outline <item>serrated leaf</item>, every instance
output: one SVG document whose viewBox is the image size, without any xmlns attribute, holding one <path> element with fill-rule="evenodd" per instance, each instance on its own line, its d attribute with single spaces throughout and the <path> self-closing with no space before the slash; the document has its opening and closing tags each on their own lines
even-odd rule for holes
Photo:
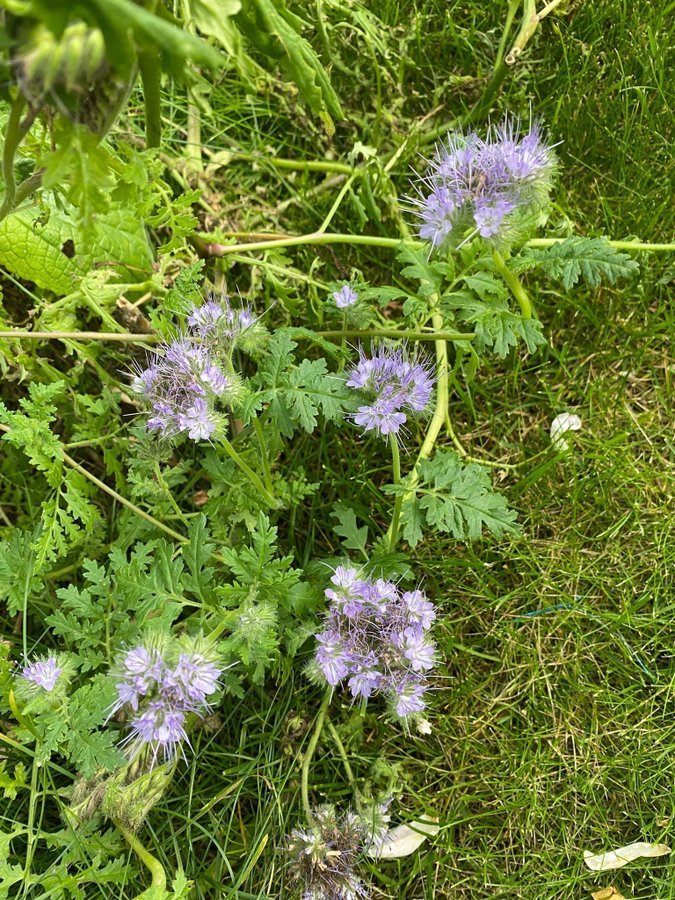
<svg viewBox="0 0 675 900">
<path fill-rule="evenodd" d="M 397 260 L 405 265 L 401 274 L 408 278 L 420 282 L 419 295 L 425 298 L 441 290 L 442 283 L 447 267 L 442 263 L 429 259 L 427 251 L 423 249 L 416 249 L 405 243 L 401 243 L 397 256 Z"/>
<path fill-rule="evenodd" d="M 484 528 L 498 538 L 508 533 L 515 534 L 520 530 L 515 523 L 516 513 L 508 508 L 505 498 L 493 490 L 490 477 L 486 468 L 474 463 L 464 464 L 453 451 L 438 450 L 432 460 L 421 460 L 419 467 L 420 482 L 414 487 L 414 497 L 409 497 L 410 489 L 404 485 L 389 485 L 384 488 L 385 492 L 392 494 L 402 494 L 407 498 L 402 507 L 401 518 L 405 539 L 414 547 L 421 539 L 423 526 L 445 533 L 449 533 L 455 539 L 467 542 L 481 538 Z"/>
<path fill-rule="evenodd" d="M 206 516 L 201 514 L 190 524 L 189 535 L 189 543 L 182 547 L 182 556 L 186 563 L 189 571 L 183 578 L 184 587 L 204 600 L 210 591 L 210 587 L 214 574 L 214 568 L 208 565 L 215 545 L 209 541 Z"/>
<path fill-rule="evenodd" d="M 340 104 L 321 61 L 311 46 L 299 32 L 303 22 L 287 9 L 284 0 L 243 0 L 241 11 L 236 18 L 237 24 L 253 46 L 266 57 L 277 62 L 285 73 L 297 86 L 301 96 L 313 112 L 324 120 L 327 132 L 332 135 L 334 128 L 333 120 L 344 118 Z"/>
<path fill-rule="evenodd" d="M 298 424 L 309 434 L 317 427 L 319 415 L 332 422 L 341 418 L 348 398 L 343 380 L 328 372 L 326 360 L 303 360 L 299 365 L 295 364 L 293 352 L 297 345 L 285 331 L 277 331 L 272 337 L 268 345 L 269 355 L 263 362 L 256 377 L 252 381 L 252 386 L 257 389 L 244 406 L 245 416 L 250 417 L 254 409 L 259 410 L 263 405 L 268 404 L 270 413 L 275 419 L 280 432 L 286 437 L 292 437 Z"/>
<path fill-rule="evenodd" d="M 482 300 L 467 291 L 459 291 L 443 297 L 443 308 L 453 310 L 460 321 L 473 325 L 476 336 L 473 348 L 479 352 L 485 348 L 492 348 L 499 357 L 503 358 L 522 340 L 531 353 L 546 342 L 542 332 L 542 326 L 538 319 L 525 319 L 518 313 L 513 311 L 504 296 L 492 297 L 486 294 L 486 299 Z"/>
<path fill-rule="evenodd" d="M 592 238 L 572 237 L 546 248 L 532 248 L 525 251 L 524 258 L 531 260 L 550 277 L 561 281 L 565 289 L 569 290 L 582 278 L 592 287 L 597 287 L 603 279 L 613 284 L 620 278 L 633 276 L 639 269 L 638 263 L 628 255 L 618 251 L 604 238 Z"/>
<path fill-rule="evenodd" d="M 358 526 L 356 516 L 354 510 L 337 502 L 333 507 L 331 515 L 337 519 L 337 523 L 333 526 L 333 530 L 340 538 L 345 549 L 358 551 L 367 556 L 366 549 L 368 538 L 368 525 Z"/>
<path fill-rule="evenodd" d="M 466 275 L 461 278 L 468 287 L 472 290 L 482 299 L 488 300 L 493 297 L 505 299 L 508 295 L 507 289 L 503 282 L 497 279 L 492 274 L 485 272 L 478 272 L 472 275 Z"/>
<path fill-rule="evenodd" d="M 35 538 L 33 534 L 14 528 L 9 539 L 0 542 L 0 599 L 7 607 L 8 616 L 13 616 L 20 612 L 42 585 L 42 581 L 36 574 L 34 570 L 34 556 L 31 548 Z"/>
</svg>

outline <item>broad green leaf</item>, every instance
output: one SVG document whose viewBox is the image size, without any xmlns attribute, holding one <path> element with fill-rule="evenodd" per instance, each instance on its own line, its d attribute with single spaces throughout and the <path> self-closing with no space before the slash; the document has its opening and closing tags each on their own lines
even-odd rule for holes
<svg viewBox="0 0 675 900">
<path fill-rule="evenodd" d="M 143 224 L 132 211 L 115 209 L 95 215 L 95 232 L 88 234 L 82 231 L 71 217 L 52 205 L 47 222 L 43 224 L 38 209 L 25 207 L 13 213 L 0 223 L 0 264 L 17 277 L 34 282 L 37 286 L 61 295 L 69 294 L 75 290 L 79 281 L 97 263 L 118 263 L 148 273 L 152 265 L 152 253 Z"/>
</svg>

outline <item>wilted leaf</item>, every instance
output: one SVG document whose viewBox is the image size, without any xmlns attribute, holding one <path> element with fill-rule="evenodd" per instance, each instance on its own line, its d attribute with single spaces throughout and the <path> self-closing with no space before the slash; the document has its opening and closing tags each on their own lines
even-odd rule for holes
<svg viewBox="0 0 675 900">
<path fill-rule="evenodd" d="M 604 853 L 594 855 L 589 851 L 584 851 L 584 861 L 588 868 L 594 871 L 605 871 L 620 868 L 637 859 L 644 857 L 659 857 L 670 853 L 670 847 L 664 844 L 657 844 L 642 842 L 636 842 L 629 845 Z"/>
<path fill-rule="evenodd" d="M 624 895 L 619 892 L 614 886 L 609 886 L 591 893 L 593 900 L 629 900 Z"/>
<path fill-rule="evenodd" d="M 368 850 L 368 855 L 377 859 L 396 859 L 410 855 L 416 851 L 427 838 L 435 836 L 440 829 L 438 818 L 425 816 L 420 820 L 407 824 L 403 824 L 388 830 L 382 843 Z"/>
</svg>

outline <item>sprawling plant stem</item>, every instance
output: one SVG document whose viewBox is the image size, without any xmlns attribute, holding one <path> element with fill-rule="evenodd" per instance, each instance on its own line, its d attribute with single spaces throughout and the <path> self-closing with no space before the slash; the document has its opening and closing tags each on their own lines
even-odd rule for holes
<svg viewBox="0 0 675 900">
<path fill-rule="evenodd" d="M 137 896 L 136 900 L 146 897 L 150 900 L 151 897 L 162 897 L 166 895 L 167 881 L 166 873 L 160 861 L 150 853 L 132 831 L 131 831 L 118 820 L 113 820 L 113 824 L 122 835 L 131 849 L 149 871 L 151 875 L 151 887 Z"/>
<path fill-rule="evenodd" d="M 532 319 L 532 307 L 527 293 L 521 283 L 516 274 L 509 269 L 501 253 L 497 250 L 493 248 L 492 257 L 496 269 L 506 283 L 519 304 L 523 319 Z"/>
<path fill-rule="evenodd" d="M 223 448 L 230 457 L 252 483 L 260 495 L 268 505 L 273 507 L 277 505 L 277 501 L 272 495 L 271 491 L 267 489 L 260 478 L 251 468 L 239 454 L 228 439 L 224 435 L 220 437 L 220 441 Z"/>
<path fill-rule="evenodd" d="M 317 746 L 323 727 L 332 695 L 332 688 L 328 688 L 324 696 L 315 721 L 313 732 L 303 757 L 301 773 L 301 791 L 303 807 L 308 824 L 312 826 L 316 824 L 316 820 L 313 814 L 309 798 L 309 773 L 311 762 Z"/>
</svg>

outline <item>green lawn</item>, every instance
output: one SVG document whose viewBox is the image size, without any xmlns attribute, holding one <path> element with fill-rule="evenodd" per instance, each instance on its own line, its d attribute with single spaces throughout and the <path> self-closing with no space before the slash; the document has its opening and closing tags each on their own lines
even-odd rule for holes
<svg viewBox="0 0 675 900">
<path fill-rule="evenodd" d="M 675 539 L 673 459 L 672 256 L 640 254 L 641 276 L 613 287 L 562 289 L 532 278 L 527 281 L 549 345 L 530 357 L 521 352 L 485 363 L 467 390 L 452 392 L 450 414 L 454 431 L 471 455 L 507 465 L 493 470 L 523 524 L 522 536 L 466 546 L 438 535 L 413 551 L 414 569 L 440 608 L 437 636 L 442 656 L 430 713 L 431 735 L 409 734 L 385 721 L 376 702 L 364 714 L 335 699 L 330 717 L 347 748 L 357 780 L 375 790 L 393 789 L 397 820 L 435 812 L 442 831 L 411 858 L 367 866 L 376 898 L 568 900 L 612 884 L 631 900 L 675 898 L 675 870 L 668 857 L 639 861 L 615 873 L 592 874 L 583 864 L 583 850 L 598 852 L 638 840 L 672 842 L 675 813 L 673 782 L 675 652 Z M 415 135 L 391 168 L 342 201 L 329 230 L 398 237 L 403 224 L 396 198 L 407 194 L 411 168 L 434 146 L 425 137 L 469 110 L 482 92 L 499 45 L 507 4 L 447 0 L 325 0 L 296 6 L 310 19 L 321 9 L 330 52 L 314 34 L 346 113 L 332 140 L 298 108 L 292 90 L 249 95 L 230 77 L 209 94 L 200 137 L 215 159 L 203 178 L 203 226 L 231 231 L 309 233 L 328 215 L 346 176 L 281 168 L 251 155 L 344 162 L 357 140 L 387 159 L 412 130 Z M 541 26 L 492 105 L 493 120 L 507 110 L 543 118 L 561 162 L 549 234 L 585 233 L 655 242 L 672 240 L 672 49 L 675 6 L 668 0 L 637 4 L 614 0 L 563 3 Z M 283 898 L 283 835 L 301 819 L 299 761 L 322 695 L 302 675 L 302 658 L 241 701 L 225 700 L 217 727 L 194 735 L 194 752 L 142 832 L 143 844 L 172 872 L 183 868 L 198 898 Z M 378 446 L 345 429 L 297 439 L 287 466 L 324 485 L 293 520 L 280 526 L 282 544 L 303 564 L 340 553 L 337 539 L 317 524 L 316 511 L 349 496 L 355 481 L 370 485 L 354 505 L 384 532 L 390 515 L 376 487 L 387 480 L 389 461 Z M 263 303 L 271 304 L 280 291 L 297 313 L 324 294 L 314 283 L 349 277 L 355 267 L 374 285 L 395 282 L 399 269 L 390 249 L 339 245 L 278 249 L 267 261 L 312 277 L 300 282 L 245 261 L 220 262 L 218 276 L 230 286 L 257 284 Z M 352 795 L 333 742 L 324 731 L 311 770 L 315 800 L 348 804 Z M 563 410 L 578 413 L 583 423 L 568 455 L 550 456 L 550 421 Z M 167 85 L 173 123 L 164 147 L 168 156 L 185 154 L 186 95 Z M 126 886 L 87 885 L 82 896 L 133 898 L 145 885 L 136 881 Z M 46 815 L 41 796 L 35 815 Z"/>
</svg>

